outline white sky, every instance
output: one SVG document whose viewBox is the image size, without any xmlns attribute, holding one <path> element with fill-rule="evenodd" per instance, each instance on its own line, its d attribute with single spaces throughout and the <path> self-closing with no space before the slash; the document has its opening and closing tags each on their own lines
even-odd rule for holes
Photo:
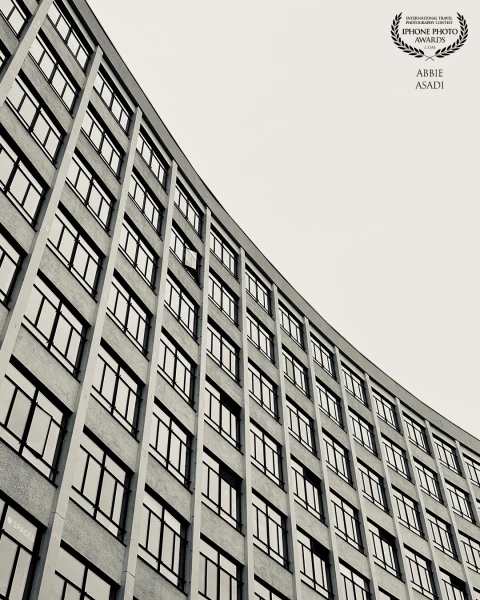
<svg viewBox="0 0 480 600">
<path fill-rule="evenodd" d="M 384 371 L 426 403 L 469 432 L 480 438 L 480 325 L 478 159 L 480 88 L 478 81 L 480 3 L 406 0 L 400 8 L 387 3 L 325 2 L 318 0 L 135 0 L 90 0 L 91 6 L 123 58 L 198 173 L 236 221 L 280 271 L 334 328 Z M 449 58 L 425 63 L 399 51 L 390 39 L 390 26 L 397 9 L 411 15 L 421 13 L 464 14 L 471 32 L 465 46 Z M 414 90 L 418 68 L 443 68 L 444 91 Z"/>
</svg>

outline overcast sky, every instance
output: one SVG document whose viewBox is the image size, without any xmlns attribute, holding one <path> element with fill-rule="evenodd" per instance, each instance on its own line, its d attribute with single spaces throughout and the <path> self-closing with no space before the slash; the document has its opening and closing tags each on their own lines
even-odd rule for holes
<svg viewBox="0 0 480 600">
<path fill-rule="evenodd" d="M 474 435 L 480 438 L 480 305 L 478 159 L 480 89 L 478 72 L 480 9 L 477 2 L 456 3 L 454 8 L 464 15 L 471 31 L 465 46 L 450 57 L 425 63 L 398 50 L 390 39 L 390 28 L 395 12 L 452 14 L 452 3 L 407 1 L 399 8 L 388 3 L 324 2 L 317 0 L 135 0 L 90 0 L 91 6 L 130 69 L 192 164 L 226 209 L 277 268 L 333 327 L 383 370 L 427 404 Z M 415 89 L 418 68 L 443 68 L 444 89 L 437 91 Z"/>
</svg>

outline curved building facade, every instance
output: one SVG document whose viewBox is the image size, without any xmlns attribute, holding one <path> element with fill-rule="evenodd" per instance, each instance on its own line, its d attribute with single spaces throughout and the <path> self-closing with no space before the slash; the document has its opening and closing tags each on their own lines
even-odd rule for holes
<svg viewBox="0 0 480 600">
<path fill-rule="evenodd" d="M 134 79 L 84 0 L 1 0 L 0 13 L 0 599 L 172 600 L 176 599 L 245 600 L 480 599 L 480 442 L 419 401 L 364 357 L 322 319 L 267 260 L 221 206 L 188 161 Z"/>
</svg>

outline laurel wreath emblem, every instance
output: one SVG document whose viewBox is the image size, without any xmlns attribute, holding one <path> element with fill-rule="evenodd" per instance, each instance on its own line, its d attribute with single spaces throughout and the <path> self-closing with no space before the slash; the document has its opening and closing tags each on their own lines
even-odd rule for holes
<svg viewBox="0 0 480 600">
<path fill-rule="evenodd" d="M 420 58 L 424 57 L 427 60 L 433 60 L 436 58 L 443 58 L 450 55 L 455 52 L 465 44 L 468 36 L 468 27 L 464 17 L 457 12 L 457 16 L 460 26 L 460 34 L 455 42 L 448 46 L 437 50 L 433 56 L 427 56 L 422 49 L 411 46 L 405 43 L 401 38 L 399 32 L 399 25 L 402 17 L 402 13 L 400 13 L 394 17 L 391 29 L 391 36 L 395 44 L 399 49 L 413 57 Z"/>
</svg>

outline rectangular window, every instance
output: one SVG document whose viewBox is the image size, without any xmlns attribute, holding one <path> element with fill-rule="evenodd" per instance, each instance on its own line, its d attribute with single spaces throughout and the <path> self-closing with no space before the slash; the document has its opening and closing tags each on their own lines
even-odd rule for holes
<svg viewBox="0 0 480 600">
<path fill-rule="evenodd" d="M 286 600 L 286 598 L 275 590 L 269 586 L 261 582 L 255 577 L 254 586 L 254 600 Z"/>
<path fill-rule="evenodd" d="M 324 431 L 324 435 L 323 435 L 326 453 L 326 461 L 328 466 L 341 478 L 350 484 L 352 484 L 352 478 L 350 470 L 348 450 L 340 444 L 337 441 Z"/>
<path fill-rule="evenodd" d="M 86 326 L 55 292 L 41 279 L 37 275 L 24 316 L 23 324 L 61 363 L 70 372 L 76 376 L 78 375 L 80 363 L 86 332 Z"/>
<path fill-rule="evenodd" d="M 154 405 L 151 431 L 150 438 L 150 452 L 169 472 L 185 486 L 188 487 L 189 483 L 190 467 L 190 454 L 192 437 L 176 420 L 168 411 L 159 405 L 156 400 Z"/>
<path fill-rule="evenodd" d="M 436 592 L 432 572 L 430 561 L 426 559 L 409 548 L 405 546 L 405 556 L 407 560 L 407 576 L 409 576 L 412 584 L 413 589 L 419 592 L 431 600 L 435 600 L 436 596 Z"/>
<path fill-rule="evenodd" d="M 200 261 L 197 251 L 191 247 L 189 242 L 178 232 L 173 224 L 171 231 L 170 246 L 170 250 L 186 270 L 188 274 L 192 276 L 194 280 L 198 282 Z"/>
<path fill-rule="evenodd" d="M 273 335 L 254 315 L 247 311 L 247 336 L 251 343 L 256 347 L 273 363 L 274 361 L 274 340 Z"/>
<path fill-rule="evenodd" d="M 93 86 L 108 109 L 125 133 L 128 133 L 130 121 L 132 115 L 132 111 L 119 92 L 113 82 L 107 74 L 104 69 L 100 68 Z"/>
<path fill-rule="evenodd" d="M 421 463 L 415 460 L 415 464 L 419 481 L 420 488 L 426 493 L 434 498 L 440 502 L 442 502 L 442 497 L 438 480 L 437 474 L 433 471 Z"/>
<path fill-rule="evenodd" d="M 203 502 L 224 520 L 237 529 L 241 528 L 240 509 L 240 499 L 241 479 L 227 467 L 218 461 L 211 455 L 204 451 L 203 456 L 202 489 Z"/>
<path fill-rule="evenodd" d="M 401 578 L 400 570 L 397 555 L 395 538 L 389 533 L 369 520 L 369 528 L 373 543 L 373 555 L 379 565 L 388 572 L 398 578 Z"/>
<path fill-rule="evenodd" d="M 199 595 L 210 600 L 241 600 L 241 567 L 224 553 L 219 551 L 203 539 L 201 539 L 200 546 L 199 585 Z"/>
<path fill-rule="evenodd" d="M 393 497 L 395 500 L 396 511 L 399 521 L 406 527 L 418 535 L 424 538 L 424 534 L 417 502 L 396 488 L 393 488 Z"/>
<path fill-rule="evenodd" d="M 206 382 L 205 413 L 205 419 L 217 432 L 236 448 L 240 449 L 240 432 L 239 407 L 221 391 L 209 381 Z"/>
<path fill-rule="evenodd" d="M 138 556 L 146 562 L 178 588 L 183 589 L 184 576 L 186 541 L 186 525 L 174 512 L 163 503 L 145 491 L 142 515 Z"/>
<path fill-rule="evenodd" d="M 46 37 L 40 31 L 37 35 L 29 51 L 30 55 L 48 82 L 59 97 L 69 112 L 71 112 L 75 103 L 78 91 L 78 87 L 75 81 L 67 72 L 60 62 L 57 56 L 48 42 Z"/>
<path fill-rule="evenodd" d="M 313 353 L 313 357 L 314 361 L 318 364 L 328 373 L 334 378 L 336 378 L 336 375 L 334 363 L 334 353 L 318 340 L 315 337 L 311 336 L 312 345 Z"/>
<path fill-rule="evenodd" d="M 151 224 L 155 231 L 160 232 L 162 215 L 162 208 L 160 203 L 150 191 L 137 174 L 133 170 L 129 184 L 129 195 L 147 221 Z"/>
<path fill-rule="evenodd" d="M 369 584 L 369 580 L 356 572 L 344 563 L 340 563 L 340 568 L 341 584 L 340 584 L 344 591 L 346 600 L 370 600 L 371 597 Z"/>
<path fill-rule="evenodd" d="M 48 12 L 48 17 L 60 36 L 66 44 L 68 48 L 84 71 L 88 61 L 91 50 L 86 43 L 82 41 L 70 17 L 65 13 L 61 11 L 57 3 L 53 2 Z"/>
<path fill-rule="evenodd" d="M 432 535 L 432 541 L 436 548 L 448 555 L 456 559 L 457 555 L 454 543 L 450 524 L 446 522 L 431 512 L 427 510 L 427 517 L 430 524 Z"/>
<path fill-rule="evenodd" d="M 364 447 L 372 453 L 372 454 L 377 455 L 377 451 L 373 426 L 356 413 L 350 410 L 349 412 L 350 416 L 353 437 Z"/>
<path fill-rule="evenodd" d="M 238 255 L 217 231 L 212 227 L 210 237 L 210 250 L 226 268 L 230 272 L 237 278 L 237 261 Z"/>
<path fill-rule="evenodd" d="M 150 287 L 154 289 L 157 260 L 157 256 L 126 216 L 122 224 L 122 226 L 119 243 L 119 248 L 130 263 Z"/>
<path fill-rule="evenodd" d="M 0 400 L 0 437 L 17 452 L 47 477 L 53 481 L 57 472 L 58 457 L 63 437 L 66 417 L 63 411 L 58 408 L 58 402 L 50 393 L 34 380 L 32 376 L 17 369 L 13 364 L 8 364 L 5 379 L 1 389 Z"/>
<path fill-rule="evenodd" d="M 63 137 L 63 133 L 50 116 L 32 91 L 28 88 L 26 83 L 18 76 L 11 88 L 7 98 L 7 102 L 18 117 L 26 129 L 32 136 L 52 162 L 55 162 Z"/>
<path fill-rule="evenodd" d="M 277 387 L 266 375 L 255 366 L 250 361 L 248 366 L 249 392 L 251 397 L 270 414 L 275 418 L 278 418 Z"/>
<path fill-rule="evenodd" d="M 97 152 L 114 173 L 118 179 L 122 163 L 122 157 L 123 151 L 102 122 L 93 113 L 90 107 L 86 113 L 82 125 L 82 129 L 85 134 Z"/>
<path fill-rule="evenodd" d="M 446 593 L 447 600 L 467 600 L 466 586 L 464 582 L 456 577 L 440 569 L 441 573 L 441 577 L 443 582 Z"/>
<path fill-rule="evenodd" d="M 0 73 L 3 69 L 3 68 L 6 63 L 8 56 L 9 58 L 9 53 L 6 51 L 2 45 L 0 45 Z M 0 11 L 1 13 L 1 8 Z"/>
<path fill-rule="evenodd" d="M 102 187 L 99 180 L 80 158 L 76 153 L 71 161 L 67 177 L 67 182 L 82 202 L 102 226 L 106 230 L 108 230 L 114 201 L 110 198 L 108 194 Z"/>
<path fill-rule="evenodd" d="M 209 297 L 212 301 L 230 320 L 236 324 L 238 323 L 238 299 L 223 282 L 223 281 L 216 276 L 211 270 L 209 273 Z"/>
<path fill-rule="evenodd" d="M 207 354 L 228 374 L 236 381 L 238 381 L 239 350 L 229 339 L 226 335 L 209 322 L 207 326 L 207 337 L 206 344 Z"/>
<path fill-rule="evenodd" d="M 287 335 L 297 343 L 300 347 L 304 348 L 303 339 L 303 327 L 301 321 L 283 305 L 279 303 L 279 311 L 280 325 Z"/>
<path fill-rule="evenodd" d="M 6 306 L 8 305 L 19 269 L 21 261 L 21 255 L 0 230 L 0 302 Z"/>
<path fill-rule="evenodd" d="M 463 545 L 464 550 L 466 559 L 467 566 L 476 572 L 480 574 L 480 542 L 472 538 L 461 532 L 459 532 L 460 541 Z"/>
<path fill-rule="evenodd" d="M 271 294 L 270 290 L 260 278 L 252 271 L 247 266 L 245 270 L 246 284 L 246 290 L 249 294 L 268 314 L 271 314 Z"/>
<path fill-rule="evenodd" d="M 319 405 L 320 409 L 332 420 L 338 425 L 343 428 L 343 418 L 342 414 L 341 401 L 325 386 L 318 380 L 316 380 L 316 385 L 319 395 L 320 402 Z"/>
<path fill-rule="evenodd" d="M 308 397 L 309 395 L 308 376 L 306 367 L 295 358 L 286 348 L 282 348 L 282 352 L 284 361 L 284 373 L 287 379 Z"/>
<path fill-rule="evenodd" d="M 407 431 L 408 437 L 412 443 L 430 455 L 429 445 L 427 440 L 426 431 L 424 427 L 418 423 L 408 415 L 404 413 L 404 419 Z"/>
<path fill-rule="evenodd" d="M 126 471 L 110 454 L 106 452 L 84 433 L 76 466 L 72 490 L 72 499 L 84 509 L 95 519 L 121 540 L 123 539 L 126 507 L 128 497 L 129 477 Z"/>
<path fill-rule="evenodd" d="M 169 337 L 162 333 L 160 340 L 159 360 L 158 367 L 159 371 L 167 380 L 184 398 L 189 403 L 193 403 L 193 397 L 195 374 L 195 365 L 177 346 Z"/>
<path fill-rule="evenodd" d="M 336 493 L 331 490 L 331 498 L 334 514 L 334 524 L 337 534 L 355 548 L 361 552 L 363 551 L 363 547 L 360 527 L 358 510 L 347 502 Z"/>
<path fill-rule="evenodd" d="M 281 448 L 279 444 L 264 431 L 253 422 L 250 423 L 251 453 L 252 463 L 268 477 L 278 485 L 283 487 Z"/>
<path fill-rule="evenodd" d="M 366 395 L 365 386 L 364 381 L 352 370 L 346 366 L 347 365 L 342 364 L 342 370 L 345 389 L 358 400 L 366 406 L 368 406 Z"/>
<path fill-rule="evenodd" d="M 297 529 L 297 537 L 300 549 L 301 558 L 300 571 L 303 581 L 320 595 L 325 598 L 329 599 L 333 597 L 332 590 L 329 567 L 329 552 L 314 539 L 301 531 Z"/>
<path fill-rule="evenodd" d="M 93 383 L 93 396 L 123 425 L 131 434 L 135 435 L 137 431 L 138 410 L 141 399 L 141 385 L 136 379 L 105 347 L 101 346 L 98 355 Z"/>
<path fill-rule="evenodd" d="M 252 499 L 253 511 L 253 535 L 255 540 L 255 544 L 280 564 L 288 568 L 287 538 L 286 531 L 286 517 L 278 511 L 272 505 L 253 493 Z"/>
<path fill-rule="evenodd" d="M 405 450 L 387 438 L 383 437 L 382 438 L 385 451 L 387 464 L 395 471 L 410 481 L 410 473 L 407 460 L 407 456 Z"/>
<path fill-rule="evenodd" d="M 383 478 L 363 463 L 357 460 L 360 475 L 362 491 L 365 497 L 371 501 L 374 504 L 386 512 L 388 512 L 388 507 Z"/>
<path fill-rule="evenodd" d="M 28 16 L 24 9 L 20 6 L 16 0 L 2 0 L 2 4 L 0 6 L 0 12 L 17 37 L 20 37 L 21 32 L 28 18 Z"/>
<path fill-rule="evenodd" d="M 296 501 L 308 511 L 324 523 L 324 516 L 321 495 L 321 484 L 319 479 L 310 471 L 293 457 L 291 462 L 293 474 L 293 491 Z"/>
<path fill-rule="evenodd" d="M 450 498 L 453 512 L 475 524 L 472 508 L 470 503 L 469 494 L 446 480 L 445 485 L 448 494 Z"/>
<path fill-rule="evenodd" d="M 464 455 L 465 464 L 467 468 L 468 474 L 472 483 L 480 488 L 480 463 L 476 461 L 470 457 L 466 455 Z"/>
<path fill-rule="evenodd" d="M 155 177 L 164 189 L 166 188 L 167 175 L 169 170 L 169 165 L 158 149 L 145 132 L 142 129 L 139 134 L 137 145 L 137 151 L 145 162 Z"/>
<path fill-rule="evenodd" d="M 443 440 L 433 435 L 434 442 L 437 449 L 438 456 L 439 462 L 451 470 L 459 474 L 461 474 L 460 466 L 455 447 L 447 443 Z"/>
<path fill-rule="evenodd" d="M 193 301 L 184 289 L 173 277 L 169 272 L 166 282 L 165 303 L 177 320 L 187 329 L 194 339 L 196 339 L 197 333 L 198 312 L 199 308 L 196 302 Z"/>
<path fill-rule="evenodd" d="M 50 247 L 55 254 L 65 266 L 91 295 L 95 297 L 102 258 L 100 253 L 71 220 L 67 216 L 63 209 L 59 208 L 56 213 L 50 231 L 48 242 Z"/>
<path fill-rule="evenodd" d="M 377 414 L 379 418 L 398 431 L 399 429 L 398 420 L 395 405 L 389 400 L 375 390 L 372 390 L 372 394 L 375 401 Z"/>
<path fill-rule="evenodd" d="M 111 286 L 108 304 L 108 313 L 125 334 L 144 355 L 147 351 L 148 338 L 150 323 L 150 315 L 146 309 L 140 304 L 129 289 L 114 275 Z"/>
<path fill-rule="evenodd" d="M 76 556 L 74 556 L 62 546 L 59 550 L 56 569 L 53 581 L 52 592 L 51 598 L 66 600 L 71 598 L 82 599 L 108 600 L 114 596 L 116 591 L 113 585 L 109 583 L 101 572 L 86 565 Z"/>
<path fill-rule="evenodd" d="M 311 452 L 315 454 L 314 429 L 313 419 L 309 416 L 292 401 L 287 396 L 287 419 L 289 431 L 293 437 L 299 441 L 303 445 Z"/>
<path fill-rule="evenodd" d="M 191 196 L 181 184 L 177 183 L 174 198 L 174 202 L 180 212 L 184 215 L 186 219 L 193 228 L 197 234 L 201 237 L 202 230 L 203 214 Z"/>
</svg>

